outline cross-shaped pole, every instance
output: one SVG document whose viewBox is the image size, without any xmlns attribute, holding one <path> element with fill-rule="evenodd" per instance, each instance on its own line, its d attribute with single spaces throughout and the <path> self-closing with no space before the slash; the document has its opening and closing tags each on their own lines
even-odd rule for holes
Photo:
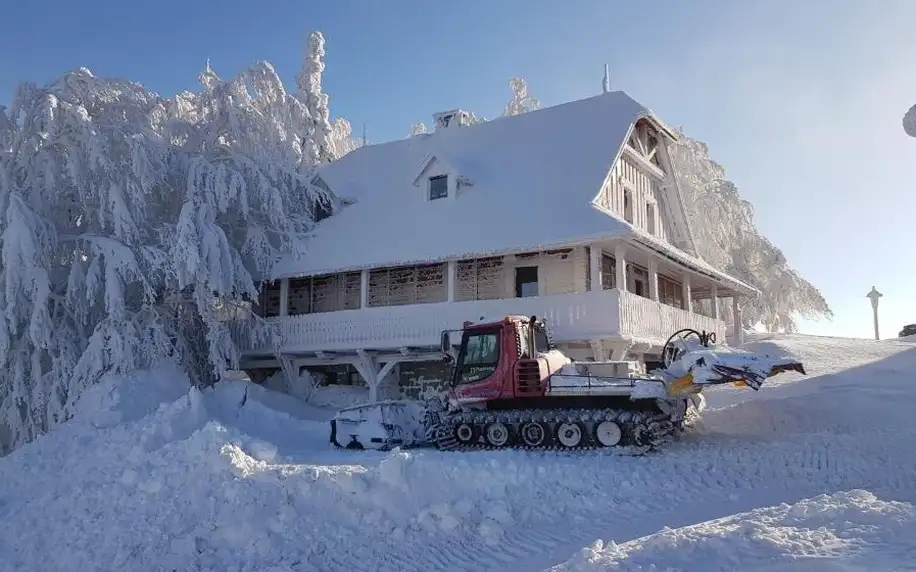
<svg viewBox="0 0 916 572">
<path fill-rule="evenodd" d="M 865 296 L 870 299 L 873 310 L 874 330 L 875 339 L 880 340 L 879 334 L 878 307 L 879 298 L 884 296 L 873 286 L 870 292 Z"/>
</svg>

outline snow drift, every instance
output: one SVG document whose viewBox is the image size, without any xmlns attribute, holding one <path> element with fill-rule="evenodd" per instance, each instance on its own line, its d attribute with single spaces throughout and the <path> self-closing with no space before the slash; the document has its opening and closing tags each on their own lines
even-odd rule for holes
<svg viewBox="0 0 916 572">
<path fill-rule="evenodd" d="M 394 451 L 390 453 L 340 451 L 328 445 L 327 412 L 240 380 L 221 383 L 211 390 L 189 390 L 180 372 L 167 367 L 133 378 L 108 378 L 81 400 L 75 418 L 0 461 L 0 570 L 178 569 L 357 570 L 439 570 L 593 570 L 691 569 L 684 551 L 710 570 L 762 568 L 818 555 L 849 567 L 864 561 L 907 563 L 906 550 L 916 551 L 912 502 L 916 501 L 916 422 L 911 414 L 916 348 L 909 342 L 764 335 L 750 344 L 770 346 L 803 359 L 810 376 L 786 373 L 757 392 L 727 388 L 707 392 L 708 407 L 701 424 L 659 456 L 623 457 L 604 452 L 570 453 Z"/>
</svg>

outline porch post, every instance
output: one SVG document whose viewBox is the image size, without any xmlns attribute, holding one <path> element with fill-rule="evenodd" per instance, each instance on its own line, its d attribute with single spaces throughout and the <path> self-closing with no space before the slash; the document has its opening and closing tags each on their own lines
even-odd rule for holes
<svg viewBox="0 0 916 572">
<path fill-rule="evenodd" d="M 452 302 L 456 301 L 457 261 L 453 260 L 449 260 L 446 267 L 447 301 Z"/>
<path fill-rule="evenodd" d="M 683 276 L 682 287 L 682 294 L 684 302 L 683 308 L 687 311 L 693 313 L 693 308 L 692 291 L 691 280 L 690 275 L 685 273 Z"/>
<path fill-rule="evenodd" d="M 626 247 L 622 244 L 615 245 L 616 282 L 616 288 L 620 291 L 627 291 L 626 253 Z"/>
<path fill-rule="evenodd" d="M 740 301 L 738 295 L 732 296 L 734 327 L 734 336 L 736 345 L 743 343 L 743 330 L 741 324 Z"/>
<path fill-rule="evenodd" d="M 654 301 L 659 301 L 658 284 L 658 266 L 657 261 L 650 256 L 648 264 L 649 294 L 650 299 Z"/>
<path fill-rule="evenodd" d="M 719 319 L 717 285 L 713 284 L 711 291 L 711 299 L 710 297 L 711 305 L 711 317 L 714 319 Z"/>
<path fill-rule="evenodd" d="M 367 308 L 369 305 L 369 269 L 365 269 L 361 271 L 360 308 Z"/>
<path fill-rule="evenodd" d="M 602 250 L 598 244 L 591 244 L 589 250 L 590 278 L 589 291 L 601 291 L 603 282 L 602 277 L 602 267 L 601 262 L 602 254 Z"/>
<path fill-rule="evenodd" d="M 280 297 L 279 316 L 288 316 L 289 288 L 289 278 L 285 278 L 281 280 L 280 289 Z"/>
</svg>

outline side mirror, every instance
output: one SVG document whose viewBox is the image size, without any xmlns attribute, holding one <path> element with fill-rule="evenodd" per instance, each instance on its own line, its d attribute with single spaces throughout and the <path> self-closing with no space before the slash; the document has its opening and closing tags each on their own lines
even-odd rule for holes
<svg viewBox="0 0 916 572">
<path fill-rule="evenodd" d="M 446 331 L 442 331 L 440 339 L 440 346 L 441 352 L 447 355 L 450 355 L 451 347 L 450 334 L 448 330 L 444 330 Z"/>
</svg>

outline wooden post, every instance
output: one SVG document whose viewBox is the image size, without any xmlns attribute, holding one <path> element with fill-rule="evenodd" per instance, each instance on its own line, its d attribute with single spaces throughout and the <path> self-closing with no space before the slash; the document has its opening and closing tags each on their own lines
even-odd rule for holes
<svg viewBox="0 0 916 572">
<path fill-rule="evenodd" d="M 690 275 L 685 273 L 682 280 L 682 286 L 683 308 L 687 311 L 692 313 L 693 309 L 692 288 Z"/>
<path fill-rule="evenodd" d="M 361 275 L 360 305 L 361 308 L 369 308 L 369 270 L 362 270 Z"/>
<path fill-rule="evenodd" d="M 288 316 L 289 290 L 289 278 L 285 278 L 281 280 L 280 289 L 280 297 L 279 316 Z"/>
<path fill-rule="evenodd" d="M 734 295 L 732 298 L 733 309 L 734 329 L 735 344 L 740 345 L 743 341 L 743 329 L 741 323 L 740 301 L 738 296 Z"/>
<path fill-rule="evenodd" d="M 627 291 L 626 253 L 625 245 L 621 244 L 615 245 L 616 283 L 616 288 L 620 291 Z"/>
<path fill-rule="evenodd" d="M 659 301 L 658 284 L 658 265 L 655 258 L 650 257 L 648 264 L 649 294 L 650 299 L 654 301 Z"/>
<path fill-rule="evenodd" d="M 447 288 L 447 300 L 453 303 L 456 299 L 457 277 L 457 261 L 451 260 L 447 262 L 446 272 Z"/>
<path fill-rule="evenodd" d="M 718 306 L 718 302 L 717 285 L 713 284 L 711 291 L 711 316 L 714 320 L 719 318 Z"/>
</svg>

